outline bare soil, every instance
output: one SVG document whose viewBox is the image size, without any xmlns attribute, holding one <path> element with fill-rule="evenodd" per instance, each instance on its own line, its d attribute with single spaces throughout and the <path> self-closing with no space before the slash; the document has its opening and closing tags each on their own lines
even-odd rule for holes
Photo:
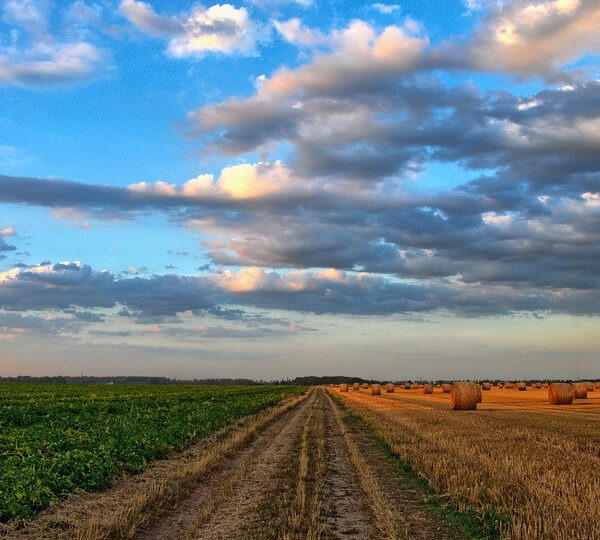
<svg viewBox="0 0 600 540">
<path fill-rule="evenodd" d="M 51 510 L 32 523 L 4 531 L 5 538 L 133 538 L 141 540 L 188 539 L 237 539 L 258 540 L 281 539 L 452 539 L 461 538 L 425 502 L 421 492 L 402 483 L 388 458 L 371 438 L 363 423 L 355 420 L 321 389 L 314 389 L 307 396 L 237 424 L 173 458 L 154 465 L 141 475 L 123 480 L 103 494 L 82 494 Z"/>
</svg>

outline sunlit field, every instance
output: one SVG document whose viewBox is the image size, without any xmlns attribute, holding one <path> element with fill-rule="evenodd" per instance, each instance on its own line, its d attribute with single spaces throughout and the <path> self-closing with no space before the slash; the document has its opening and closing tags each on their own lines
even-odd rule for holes
<svg viewBox="0 0 600 540">
<path fill-rule="evenodd" d="M 485 519 L 495 521 L 503 538 L 520 539 L 545 539 L 600 538 L 599 522 L 600 510 L 600 390 L 589 392 L 587 399 L 576 399 L 573 405 L 551 406 L 548 402 L 548 390 L 528 388 L 524 391 L 492 387 L 489 391 L 482 391 L 482 401 L 475 411 L 455 411 L 450 409 L 450 395 L 435 387 L 433 394 L 425 395 L 422 389 L 405 390 L 397 388 L 393 394 L 382 391 L 381 395 L 371 395 L 368 389 L 340 392 L 338 388 L 330 388 L 330 392 L 363 418 L 374 432 L 385 441 L 400 458 L 412 466 L 415 472 L 428 480 L 433 490 L 445 501 L 462 511 L 475 511 Z"/>
</svg>

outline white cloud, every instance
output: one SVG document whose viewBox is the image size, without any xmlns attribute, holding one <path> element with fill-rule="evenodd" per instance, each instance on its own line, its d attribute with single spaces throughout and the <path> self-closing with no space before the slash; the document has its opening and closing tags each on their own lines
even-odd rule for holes
<svg viewBox="0 0 600 540">
<path fill-rule="evenodd" d="M 228 54 L 236 52 L 245 55 L 255 54 L 255 45 L 258 38 L 258 29 L 249 18 L 247 10 L 243 7 L 238 9 L 229 4 L 217 4 L 207 9 L 195 8 L 187 20 L 183 24 L 185 30 L 184 34 L 171 40 L 168 49 L 169 54 L 175 57 L 200 56 L 206 52 L 218 52 Z"/>
<path fill-rule="evenodd" d="M 95 76 L 110 64 L 107 53 L 91 44 L 86 42 L 64 43 L 39 43 L 31 48 L 22 51 L 18 54 L 4 54 L 0 50 L 0 84 L 13 84 L 29 86 L 39 86 L 72 82 L 89 79 Z"/>
<path fill-rule="evenodd" d="M 8 32 L 10 39 L 4 44 L 0 43 L 0 84 L 10 84 L 26 86 L 41 86 L 74 82 L 90 79 L 110 66 L 111 62 L 110 54 L 89 42 L 83 37 L 86 32 L 80 31 L 78 37 L 53 35 L 49 22 L 53 6 L 50 2 L 27 0 L 8 0 L 4 5 L 3 20 L 12 26 Z M 67 12 L 63 23 L 67 26 L 72 25 Z"/>
<path fill-rule="evenodd" d="M 41 35 L 46 34 L 48 28 L 47 19 L 50 9 L 50 5 L 48 1 L 41 0 L 5 0 L 3 7 L 3 14 L 2 19 L 9 23 L 15 24 L 25 29 L 32 34 Z"/>
<path fill-rule="evenodd" d="M 175 17 L 161 16 L 156 14 L 151 5 L 143 2 L 132 0 L 124 0 L 119 7 L 119 11 L 138 28 L 149 34 L 158 36 L 163 35 L 170 35 L 182 33 L 183 29 L 181 24 Z"/>
<path fill-rule="evenodd" d="M 266 80 L 262 87 L 267 94 L 282 94 L 306 91 L 313 92 L 322 92 L 330 88 L 339 88 L 352 84 L 364 84 L 364 80 L 387 72 L 399 74 L 404 70 L 412 67 L 428 44 L 428 39 L 419 35 L 420 28 L 412 21 L 408 21 L 402 26 L 387 26 L 379 36 L 371 26 L 361 21 L 355 21 L 346 29 L 331 36 L 331 41 L 336 45 L 333 53 L 325 55 L 317 55 L 311 63 L 294 70 L 282 69 Z"/>
<path fill-rule="evenodd" d="M 237 8 L 230 4 L 217 4 L 207 8 L 198 5 L 192 8 L 189 14 L 177 16 L 158 15 L 149 3 L 132 0 L 124 0 L 119 7 L 122 14 L 139 29 L 153 36 L 163 36 L 170 37 L 167 49 L 169 55 L 177 58 L 192 57 L 201 57 L 208 52 L 230 54 L 253 55 L 256 50 L 256 43 L 260 37 L 258 28 L 250 19 L 245 7 Z"/>
<path fill-rule="evenodd" d="M 286 41 L 292 44 L 311 47 L 314 46 L 327 43 L 329 40 L 328 36 L 319 31 L 305 27 L 297 17 L 284 22 L 275 21 L 274 25 L 276 29 Z"/>
<path fill-rule="evenodd" d="M 378 11 L 383 14 L 391 14 L 397 11 L 401 10 L 401 6 L 397 4 L 374 3 L 371 7 L 377 11 Z"/>
<path fill-rule="evenodd" d="M 203 174 L 186 182 L 182 187 L 160 181 L 153 183 L 142 182 L 128 186 L 129 190 L 140 194 L 173 197 L 185 197 L 193 199 L 212 198 L 222 198 L 239 200 L 256 199 L 287 193 L 300 193 L 304 188 L 293 183 L 288 170 L 280 160 L 272 163 L 240 164 L 224 168 L 216 180 L 212 174 Z"/>
<path fill-rule="evenodd" d="M 484 70 L 506 70 L 517 75 L 530 75 L 535 74 L 550 75 L 585 54 L 600 52 L 600 4 L 595 0 L 547 0 L 535 3 L 522 0 L 515 0 L 493 11 L 471 45 L 471 54 L 477 67 Z"/>
<path fill-rule="evenodd" d="M 0 145 L 0 167 L 7 169 L 19 166 L 29 161 L 30 158 L 20 149 L 12 146 L 4 145 Z"/>
</svg>

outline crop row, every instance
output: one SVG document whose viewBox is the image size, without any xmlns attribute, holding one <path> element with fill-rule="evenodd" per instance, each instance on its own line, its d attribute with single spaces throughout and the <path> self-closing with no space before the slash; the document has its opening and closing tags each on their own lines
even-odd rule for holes
<svg viewBox="0 0 600 540">
<path fill-rule="evenodd" d="M 127 386 L 99 386 L 20 384 L 1 384 L 0 389 L 0 522 L 30 517 L 54 501 L 78 490 L 94 491 L 108 486 L 114 477 L 125 472 L 135 473 L 144 470 L 150 460 L 164 456 L 172 450 L 190 444 L 234 419 L 256 412 L 302 391 L 300 387 L 279 387 Z"/>
</svg>

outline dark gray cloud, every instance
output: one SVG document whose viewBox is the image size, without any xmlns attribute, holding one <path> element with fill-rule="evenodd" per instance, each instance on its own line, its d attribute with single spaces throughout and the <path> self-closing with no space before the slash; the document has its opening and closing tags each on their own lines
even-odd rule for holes
<svg viewBox="0 0 600 540">
<path fill-rule="evenodd" d="M 41 315 L 20 313 L 0 310 L 0 335 L 8 333 L 33 333 L 48 336 L 70 332 L 77 331 L 78 325 L 71 317 L 65 316 L 47 316 Z"/>
<path fill-rule="evenodd" d="M 177 315 L 188 312 L 198 315 L 204 312 L 211 315 L 227 312 L 227 306 L 307 312 L 323 314 L 382 315 L 447 311 L 466 316 L 477 316 L 506 314 L 518 311 L 584 314 L 599 314 L 598 290 L 584 290 L 574 287 L 510 286 L 506 283 L 470 283 L 459 280 L 398 280 L 372 274 L 349 274 L 331 270 L 317 273 L 304 271 L 285 274 L 264 271 L 257 268 L 225 273 L 207 278 L 176 276 L 119 279 L 107 271 L 99 272 L 78 263 L 32 267 L 2 275 L 0 286 L 0 307 L 6 311 L 45 310 L 61 310 L 66 314 L 74 314 L 77 323 L 97 322 L 95 318 L 80 309 L 125 307 L 128 313 L 135 312 L 143 324 L 181 323 Z M 241 319 L 263 326 L 260 319 L 239 315 Z"/>
<path fill-rule="evenodd" d="M 0 252 L 14 251 L 16 250 L 16 246 L 9 244 L 1 237 L 0 238 Z"/>
<path fill-rule="evenodd" d="M 119 279 L 109 271 L 95 271 L 89 266 L 78 263 L 58 263 L 21 269 L 4 274 L 0 286 L 0 307 L 10 310 L 48 309 L 70 310 L 74 308 L 111 308 L 121 304 L 131 310 L 141 312 L 146 315 L 170 316 L 182 311 L 212 307 L 214 303 L 211 292 L 212 286 L 208 282 L 193 278 L 184 278 L 173 276 L 159 276 L 148 279 L 138 277 Z"/>
</svg>

